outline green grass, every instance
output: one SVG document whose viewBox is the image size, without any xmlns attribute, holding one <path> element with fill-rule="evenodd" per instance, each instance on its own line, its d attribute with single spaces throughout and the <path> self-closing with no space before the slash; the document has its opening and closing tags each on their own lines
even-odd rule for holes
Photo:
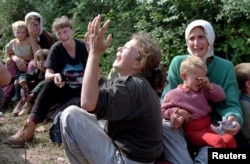
<svg viewBox="0 0 250 164">
<path fill-rule="evenodd" d="M 26 143 L 24 147 L 12 147 L 8 145 L 0 143 L 1 150 L 0 148 L 0 163 L 3 164 L 16 164 L 14 163 L 20 164 L 24 163 L 31 164 L 60 164 L 67 163 L 67 159 L 65 155 L 64 150 L 62 145 L 55 144 L 50 141 L 49 132 L 50 122 L 45 122 L 37 125 L 37 127 L 44 126 L 47 132 L 40 133 L 36 132 L 34 140 L 30 143 Z M 6 122 L 0 125 L 0 134 L 1 140 L 15 133 L 19 128 L 23 126 L 28 116 L 28 115 L 14 117 L 12 113 L 12 106 L 6 111 L 5 111 L 3 116 Z"/>
</svg>

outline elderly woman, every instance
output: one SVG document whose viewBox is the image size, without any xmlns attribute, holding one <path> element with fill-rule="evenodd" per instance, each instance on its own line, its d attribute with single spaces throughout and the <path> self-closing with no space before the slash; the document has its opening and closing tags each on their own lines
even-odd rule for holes
<svg viewBox="0 0 250 164">
<path fill-rule="evenodd" d="M 207 77 L 213 82 L 221 86 L 224 90 L 226 95 L 226 99 L 224 101 L 212 104 L 213 109 L 212 114 L 212 119 L 214 123 L 221 120 L 224 115 L 226 117 L 228 122 L 236 121 L 236 126 L 231 129 L 225 129 L 225 132 L 229 134 L 236 135 L 239 131 L 243 123 L 242 110 L 239 103 L 239 92 L 237 84 L 237 81 L 234 69 L 234 65 L 230 61 L 226 60 L 214 55 L 214 50 L 213 46 L 215 38 L 215 34 L 212 25 L 208 22 L 204 20 L 195 20 L 188 25 L 185 32 L 185 37 L 187 45 L 188 55 L 184 55 L 176 56 L 172 61 L 169 67 L 167 80 L 169 81 L 168 85 L 164 89 L 162 96 L 163 99 L 166 93 L 172 89 L 177 87 L 177 85 L 183 83 L 182 78 L 181 80 L 179 69 L 181 63 L 187 56 L 192 55 L 199 57 L 207 64 Z M 192 158 L 191 158 L 187 148 L 187 144 L 184 133 L 182 128 L 183 118 L 188 115 L 184 110 L 180 109 L 176 111 L 177 119 L 172 120 L 175 127 L 179 127 L 177 129 L 173 129 L 170 125 L 170 120 L 163 120 L 163 131 L 164 137 L 163 141 L 164 145 L 164 157 L 172 163 L 178 164 L 182 164 L 184 163 L 189 164 L 198 162 L 203 163 L 207 163 L 207 149 L 204 147 L 201 148 L 198 155 L 193 162 Z"/>
</svg>

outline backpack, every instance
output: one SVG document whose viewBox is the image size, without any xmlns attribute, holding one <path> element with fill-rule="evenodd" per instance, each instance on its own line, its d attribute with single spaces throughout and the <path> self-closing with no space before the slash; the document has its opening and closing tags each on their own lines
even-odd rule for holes
<svg viewBox="0 0 250 164">
<path fill-rule="evenodd" d="M 70 100 L 63 104 L 56 106 L 56 111 L 53 115 L 53 121 L 50 127 L 49 131 L 49 135 L 52 142 L 60 144 L 62 143 L 61 132 L 60 126 L 61 122 L 61 115 L 64 109 L 65 109 L 69 106 L 71 105 L 75 105 L 80 106 L 80 98 L 78 97 L 77 97 L 70 99 Z"/>
<path fill-rule="evenodd" d="M 50 127 L 49 132 L 50 138 L 52 142 L 60 144 L 62 143 L 61 133 L 60 126 L 60 122 L 62 111 L 61 111 L 57 113 Z"/>
</svg>

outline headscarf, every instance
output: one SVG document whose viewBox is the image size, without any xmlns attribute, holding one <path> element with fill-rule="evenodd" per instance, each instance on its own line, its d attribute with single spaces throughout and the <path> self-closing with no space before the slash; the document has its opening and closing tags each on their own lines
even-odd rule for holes
<svg viewBox="0 0 250 164">
<path fill-rule="evenodd" d="M 25 19 L 26 25 L 27 23 L 27 19 L 31 16 L 36 16 L 40 18 L 40 30 L 39 34 L 40 36 L 43 32 L 43 21 L 42 17 L 39 13 L 35 12 L 30 12 L 26 14 Z"/>
<path fill-rule="evenodd" d="M 213 43 L 214 45 L 215 35 L 214 30 L 212 26 L 208 21 L 202 20 L 196 20 L 192 22 L 187 26 L 187 27 L 185 31 L 185 35 L 186 43 L 186 45 L 188 41 L 188 37 L 192 29 L 196 27 L 200 27 L 199 26 L 203 28 L 205 33 L 205 35 L 207 39 L 209 44 L 208 47 L 208 52 L 204 55 L 205 56 L 201 58 L 204 60 L 205 60 L 209 57 L 214 56 L 214 50 Z M 192 54 L 190 49 L 191 48 L 187 47 L 188 52 L 191 54 Z"/>
</svg>

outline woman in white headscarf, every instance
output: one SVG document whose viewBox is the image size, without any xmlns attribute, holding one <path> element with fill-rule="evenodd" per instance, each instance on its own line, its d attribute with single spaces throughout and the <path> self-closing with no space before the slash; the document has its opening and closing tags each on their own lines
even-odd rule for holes
<svg viewBox="0 0 250 164">
<path fill-rule="evenodd" d="M 39 49 L 43 48 L 44 49 L 50 49 L 50 48 L 54 42 L 54 38 L 53 38 L 52 34 L 44 30 L 43 25 L 43 19 L 41 15 L 39 13 L 35 12 L 30 12 L 26 14 L 25 18 L 25 22 L 26 22 L 29 34 L 31 40 L 33 53 L 34 53 Z"/>
<path fill-rule="evenodd" d="M 40 49 L 50 49 L 54 42 L 54 38 L 53 38 L 52 34 L 44 30 L 43 25 L 43 19 L 41 15 L 39 13 L 35 12 L 30 12 L 26 14 L 25 18 L 25 22 L 26 22 L 29 34 L 30 40 L 32 47 L 33 54 L 35 54 L 36 51 Z M 28 72 L 30 72 L 35 69 L 31 67 L 30 70 L 28 68 Z"/>
<path fill-rule="evenodd" d="M 48 32 L 43 29 L 43 19 L 41 15 L 39 13 L 35 12 L 28 12 L 25 17 L 25 21 L 27 25 L 29 36 L 33 54 L 35 54 L 36 51 L 40 49 L 50 49 L 50 48 L 54 43 L 54 39 L 51 33 Z M 13 81 L 12 79 L 11 83 L 3 88 L 4 94 L 5 99 L 8 100 L 11 96 L 12 91 L 14 88 Z M 16 67 L 15 62 L 11 62 L 7 64 L 6 65 L 6 66 L 11 75 L 12 78 L 14 78 L 16 74 Z M 34 65 L 34 61 L 32 60 L 33 61 L 29 62 L 27 70 L 28 73 L 33 71 L 37 68 Z M 19 85 L 17 85 L 15 86 L 17 90 L 21 90 L 20 89 Z M 18 61 L 23 65 L 25 64 L 24 61 Z M 19 97 L 18 101 L 20 98 L 20 96 L 17 97 Z"/>
<path fill-rule="evenodd" d="M 167 80 L 169 82 L 167 86 L 166 85 L 162 94 L 162 99 L 167 92 L 172 89 L 177 87 L 177 85 L 183 83 L 182 79 L 180 77 L 180 72 L 179 68 L 181 63 L 187 56 L 192 55 L 200 57 L 207 65 L 208 70 L 207 77 L 213 82 L 223 87 L 226 94 L 226 99 L 219 103 L 213 104 L 212 121 L 217 124 L 217 121 L 221 121 L 222 117 L 226 117 L 228 122 L 236 121 L 237 125 L 231 129 L 225 129 L 225 132 L 229 134 L 236 135 L 239 131 L 243 123 L 242 112 L 239 102 L 239 94 L 236 77 L 234 69 L 234 65 L 229 61 L 214 55 L 214 51 L 213 46 L 215 38 L 214 31 L 212 25 L 208 21 L 202 20 L 195 20 L 188 25 L 185 31 L 185 36 L 187 47 L 189 54 L 185 55 L 180 55 L 173 58 L 169 67 Z M 207 163 L 207 148 L 203 147 L 200 149 L 198 154 L 194 161 L 190 156 L 187 148 L 187 144 L 184 133 L 182 129 L 182 123 L 185 121 L 184 116 L 191 115 L 184 110 L 180 109 L 176 111 L 176 113 L 178 119 L 172 120 L 174 125 L 178 129 L 173 129 L 170 124 L 170 120 L 163 120 L 163 128 L 164 138 L 163 142 L 164 146 L 164 156 L 169 162 L 177 164 L 202 163 Z"/>
</svg>

